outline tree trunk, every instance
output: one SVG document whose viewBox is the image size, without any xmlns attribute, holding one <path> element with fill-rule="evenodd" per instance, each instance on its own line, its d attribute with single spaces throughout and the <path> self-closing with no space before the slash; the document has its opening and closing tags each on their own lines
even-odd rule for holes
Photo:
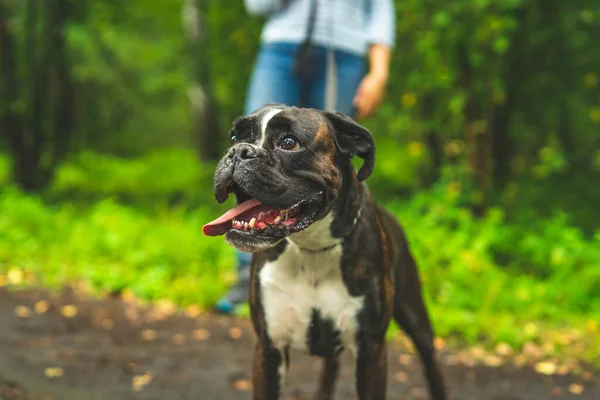
<svg viewBox="0 0 600 400">
<path fill-rule="evenodd" d="M 12 2 L 0 1 L 0 103 L 0 131 L 7 141 L 12 155 L 12 173 L 14 178 L 25 190 L 35 186 L 35 180 L 31 171 L 31 164 L 27 161 L 28 145 L 33 139 L 23 130 L 23 109 L 19 104 L 19 96 L 20 90 L 18 77 L 16 71 L 16 54 L 14 49 L 13 24 L 11 20 L 12 8 Z"/>
<path fill-rule="evenodd" d="M 441 137 L 438 132 L 431 128 L 428 128 L 424 134 L 424 140 L 430 156 L 431 162 L 430 167 L 424 178 L 424 183 L 426 187 L 432 184 L 439 179 L 440 173 L 444 158 L 443 147 L 443 142 Z M 424 98 L 422 110 L 424 121 L 434 121 L 434 114 L 435 104 L 433 95 L 429 94 Z"/>
<path fill-rule="evenodd" d="M 183 5 L 182 12 L 183 23 L 188 42 L 192 67 L 191 82 L 188 90 L 191 106 L 193 136 L 196 142 L 199 157 L 202 161 L 217 160 L 220 156 L 220 139 L 218 121 L 218 109 L 213 91 L 210 70 L 210 64 L 207 49 L 207 39 L 204 33 L 202 0 L 185 0 Z"/>
<path fill-rule="evenodd" d="M 492 182 L 491 178 L 492 164 L 492 143 L 489 130 L 489 121 L 485 117 L 490 117 L 493 113 L 493 107 L 489 107 L 485 103 L 486 109 L 482 109 L 481 103 L 487 101 L 485 98 L 477 98 L 477 92 L 473 86 L 474 78 L 473 76 L 474 72 L 469 62 L 467 49 L 463 46 L 459 51 L 461 63 L 460 69 L 461 73 L 461 84 L 468 94 L 464 111 L 464 118 L 466 129 L 466 137 L 467 159 L 476 193 L 475 203 L 473 209 L 476 215 L 481 216 L 484 214 L 488 206 L 491 195 Z"/>
<path fill-rule="evenodd" d="M 0 123 L 11 150 L 13 179 L 23 190 L 34 191 L 44 188 L 49 182 L 57 163 L 66 150 L 72 127 L 73 87 L 69 70 L 64 31 L 68 17 L 69 4 L 68 0 L 55 0 L 51 1 L 29 0 L 25 4 L 25 50 L 17 55 L 15 51 L 10 18 L 12 2 L 0 1 L 0 36 L 1 70 L 0 83 L 2 87 L 0 104 L 2 104 Z M 19 54 L 23 57 L 24 77 L 18 76 L 16 68 Z M 40 36 L 35 32 L 40 24 L 42 27 Z"/>
<path fill-rule="evenodd" d="M 70 9 L 71 5 L 69 0 L 64 0 L 53 5 L 51 24 L 52 28 L 50 41 L 53 43 L 53 58 L 52 66 L 55 76 L 55 81 L 52 105 L 53 105 L 51 126 L 52 132 L 52 146 L 49 163 L 49 171 L 53 171 L 58 164 L 64 157 L 68 150 L 68 146 L 73 133 L 73 112 L 74 84 L 70 73 L 69 62 L 69 57 L 64 34 L 65 27 L 70 15 Z"/>
</svg>

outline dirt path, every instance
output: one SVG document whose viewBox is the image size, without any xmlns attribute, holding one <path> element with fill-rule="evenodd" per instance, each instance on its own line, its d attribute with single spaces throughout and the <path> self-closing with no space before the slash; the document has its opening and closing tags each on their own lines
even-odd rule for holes
<svg viewBox="0 0 600 400">
<path fill-rule="evenodd" d="M 170 307 L 160 307 L 150 310 L 117 300 L 99 300 L 81 299 L 69 293 L 56 298 L 41 291 L 8 292 L 0 288 L 0 399 L 13 400 L 71 400 L 182 399 L 227 400 L 249 399 L 251 353 L 254 339 L 248 321 L 213 315 L 204 315 L 194 318 L 181 314 L 172 314 Z M 444 353 L 441 358 L 453 399 L 499 400 L 550 399 L 600 399 L 600 376 L 588 374 L 587 379 L 567 375 L 549 377 L 538 374 L 529 367 L 504 366 L 500 367 L 469 366 L 456 362 L 456 355 Z M 419 363 L 408 353 L 401 351 L 400 345 L 391 344 L 388 399 L 426 399 Z M 289 400 L 310 399 L 314 390 L 319 362 L 306 356 L 292 353 L 292 366 L 285 398 Z M 342 358 L 345 362 L 337 392 L 337 399 L 354 399 L 350 358 L 347 354 Z M 570 384 L 582 385 L 584 391 L 577 396 L 569 392 Z"/>
</svg>

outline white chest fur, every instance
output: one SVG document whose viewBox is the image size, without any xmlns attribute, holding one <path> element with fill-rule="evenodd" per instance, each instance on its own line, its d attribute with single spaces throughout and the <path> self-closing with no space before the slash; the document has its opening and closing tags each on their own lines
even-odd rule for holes
<svg viewBox="0 0 600 400">
<path fill-rule="evenodd" d="M 363 297 L 351 297 L 343 281 L 340 268 L 341 253 L 342 249 L 340 241 L 331 237 L 329 232 L 332 216 L 328 216 L 304 231 L 291 236 L 285 250 L 275 261 L 266 263 L 260 272 L 261 292 L 268 334 L 276 348 L 282 349 L 288 345 L 298 350 L 307 351 L 307 334 L 314 309 L 318 310 L 322 318 L 330 319 L 336 329 L 340 331 L 344 347 L 354 352 L 357 327 L 356 317 L 363 306 Z M 323 248 L 338 244 L 329 250 L 315 253 L 301 250 L 300 248 Z"/>
</svg>

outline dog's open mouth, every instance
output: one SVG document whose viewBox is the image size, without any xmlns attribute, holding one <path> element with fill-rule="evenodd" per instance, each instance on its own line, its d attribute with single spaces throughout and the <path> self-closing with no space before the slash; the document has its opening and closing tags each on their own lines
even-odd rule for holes
<svg viewBox="0 0 600 400">
<path fill-rule="evenodd" d="M 293 227 L 299 219 L 302 209 L 302 203 L 289 209 L 280 209 L 267 206 L 255 199 L 251 199 L 244 202 L 228 211 L 220 217 L 204 226 L 203 231 L 206 235 L 213 236 L 221 235 L 232 229 L 248 232 L 257 233 L 265 233 L 279 231 Z"/>
<path fill-rule="evenodd" d="M 267 205 L 245 193 L 239 193 L 235 192 L 239 204 L 218 218 L 203 227 L 203 234 L 210 236 L 218 236 L 233 231 L 266 237 L 284 237 L 290 234 L 304 229 L 312 223 L 320 202 L 320 196 L 316 195 L 309 199 L 301 201 L 287 208 L 280 208 Z"/>
</svg>

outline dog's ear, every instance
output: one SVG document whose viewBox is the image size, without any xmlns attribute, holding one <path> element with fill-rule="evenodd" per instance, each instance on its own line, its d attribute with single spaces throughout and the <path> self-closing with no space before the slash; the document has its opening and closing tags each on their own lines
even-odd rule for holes
<svg viewBox="0 0 600 400">
<path fill-rule="evenodd" d="M 345 155 L 349 157 L 358 156 L 365 160 L 358 172 L 358 179 L 362 181 L 368 178 L 373 172 L 375 161 L 376 147 L 373 137 L 369 131 L 350 118 L 341 113 L 335 112 L 324 112 L 325 117 L 329 120 L 335 130 L 334 134 L 337 148 Z"/>
</svg>

